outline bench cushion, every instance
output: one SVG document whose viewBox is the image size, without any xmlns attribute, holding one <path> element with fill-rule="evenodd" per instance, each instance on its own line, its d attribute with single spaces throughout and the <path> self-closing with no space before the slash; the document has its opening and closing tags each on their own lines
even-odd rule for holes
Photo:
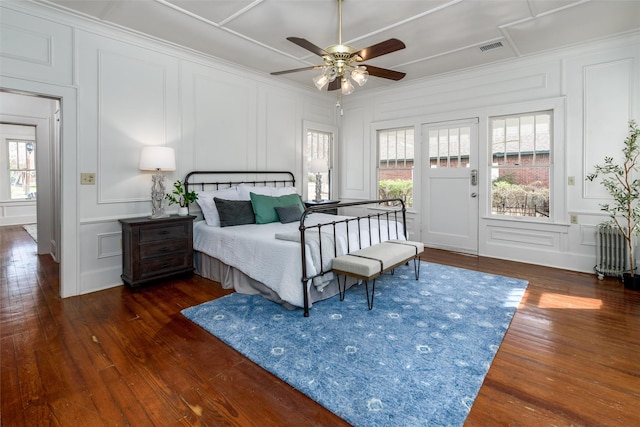
<svg viewBox="0 0 640 427">
<path fill-rule="evenodd" d="M 379 275 L 381 272 L 400 264 L 411 259 L 416 256 L 416 248 L 419 255 L 424 249 L 423 244 L 419 242 L 401 241 L 388 241 L 365 248 L 333 259 L 332 267 L 334 271 L 343 273 L 349 273 L 356 276 L 367 278 Z M 382 260 L 382 264 L 378 260 Z"/>
</svg>

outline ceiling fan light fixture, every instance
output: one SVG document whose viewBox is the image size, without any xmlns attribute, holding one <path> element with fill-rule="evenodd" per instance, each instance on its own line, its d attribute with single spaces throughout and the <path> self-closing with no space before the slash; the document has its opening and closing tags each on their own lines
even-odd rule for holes
<svg viewBox="0 0 640 427">
<path fill-rule="evenodd" d="M 317 76 L 313 78 L 313 81 L 318 90 L 322 90 L 329 82 L 329 79 L 325 73 L 322 74 Z"/>
<path fill-rule="evenodd" d="M 372 66 L 358 65 L 359 62 L 368 60 L 397 51 L 406 47 L 402 41 L 392 38 L 359 50 L 352 46 L 342 43 L 342 0 L 338 0 L 338 43 L 323 49 L 303 38 L 297 37 L 287 37 L 288 40 L 305 49 L 321 57 L 325 64 L 321 66 L 312 66 L 270 73 L 274 75 L 278 75 L 301 71 L 322 69 L 322 74 L 313 78 L 314 85 L 321 91 L 327 84 L 329 91 L 340 89 L 343 95 L 349 95 L 355 90 L 351 80 L 362 86 L 367 82 L 369 75 L 394 80 L 399 80 L 405 77 L 405 73 Z M 337 78 L 341 79 L 336 82 Z"/>
<path fill-rule="evenodd" d="M 354 87 L 350 81 L 345 75 L 343 78 L 342 76 L 341 87 L 341 91 L 343 95 L 348 95 L 354 92 Z"/>
<path fill-rule="evenodd" d="M 360 67 L 356 67 L 351 73 L 350 75 L 353 80 L 360 86 L 362 86 L 367 82 L 369 74 L 366 70 L 366 69 Z"/>
<path fill-rule="evenodd" d="M 338 73 L 335 66 L 330 66 L 325 68 L 323 72 L 327 77 L 329 81 L 329 82 L 333 82 L 338 76 Z"/>
</svg>

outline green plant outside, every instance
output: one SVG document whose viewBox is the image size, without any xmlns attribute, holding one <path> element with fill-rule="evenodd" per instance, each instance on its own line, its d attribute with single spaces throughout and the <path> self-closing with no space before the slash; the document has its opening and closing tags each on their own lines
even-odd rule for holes
<svg viewBox="0 0 640 427">
<path fill-rule="evenodd" d="M 513 177 L 507 175 L 493 181 L 492 186 L 492 210 L 494 214 L 515 214 L 525 216 L 548 216 L 549 204 L 549 189 L 544 187 L 540 181 L 525 185 L 515 183 Z"/>
<path fill-rule="evenodd" d="M 405 207 L 413 207 L 413 184 L 412 180 L 402 180 L 398 179 L 396 180 L 380 180 L 378 185 L 379 189 L 379 198 L 384 199 L 401 198 L 405 204 Z"/>
</svg>

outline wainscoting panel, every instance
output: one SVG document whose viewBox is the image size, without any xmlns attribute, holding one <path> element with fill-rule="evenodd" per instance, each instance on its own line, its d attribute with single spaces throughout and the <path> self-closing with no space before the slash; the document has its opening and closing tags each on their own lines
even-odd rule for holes
<svg viewBox="0 0 640 427">
<path fill-rule="evenodd" d="M 606 156 L 611 156 L 622 149 L 622 144 L 627 134 L 627 120 L 633 116 L 631 109 L 633 105 L 631 99 L 634 81 L 634 59 L 625 59 L 588 65 L 583 68 L 584 94 L 583 100 L 584 124 L 584 146 L 586 173 L 592 172 L 594 164 L 602 164 Z M 592 183 L 588 182 L 585 186 L 585 198 L 608 199 L 609 195 L 598 180 Z"/>
<path fill-rule="evenodd" d="M 247 169 L 256 168 L 256 133 L 257 101 L 256 88 L 254 82 L 245 82 L 223 73 L 213 74 L 210 69 L 204 67 L 193 70 L 189 66 L 182 69 L 188 75 L 184 78 L 192 80 L 185 89 L 185 136 L 193 138 L 194 170 L 218 170 Z"/>
<path fill-rule="evenodd" d="M 72 41 L 73 33 L 70 27 L 22 13 L 1 5 L 0 10 L 1 21 L 0 26 L 0 56 L 2 56 L 2 74 L 25 79 L 35 79 L 52 83 L 69 85 L 73 83 L 73 46 Z"/>
<path fill-rule="evenodd" d="M 294 94 L 280 91 L 273 89 L 264 92 L 264 107 L 259 110 L 264 112 L 264 116 L 259 118 L 258 128 L 265 127 L 265 132 L 258 132 L 256 152 L 258 169 L 273 170 L 290 170 L 294 172 L 301 170 L 302 149 L 303 145 L 301 134 L 302 119 L 297 98 Z M 264 121 L 264 126 L 259 122 Z M 264 141 L 259 140 L 264 137 Z"/>
<path fill-rule="evenodd" d="M 342 124 L 348 123 L 348 127 L 344 125 L 341 140 L 346 142 L 338 145 L 341 182 L 340 198 L 369 199 L 373 196 L 369 194 L 371 170 L 372 161 L 377 161 L 371 154 L 371 144 L 376 144 L 371 139 L 369 128 L 370 117 L 366 116 L 367 110 L 363 108 L 350 108 L 345 114 Z"/>
<path fill-rule="evenodd" d="M 141 172 L 138 167 L 139 154 L 142 147 L 148 145 L 171 146 L 172 139 L 169 116 L 177 99 L 177 92 L 170 91 L 168 79 L 177 73 L 177 64 L 164 64 L 151 57 L 134 56 L 135 51 L 122 53 L 111 50 L 101 49 L 98 53 L 99 124 L 98 139 L 98 203 L 110 203 L 148 199 L 151 177 L 151 172 Z"/>
<path fill-rule="evenodd" d="M 498 227 L 489 226 L 489 243 L 501 243 L 514 244 L 526 246 L 538 247 L 542 246 L 550 248 L 555 248 L 559 247 L 559 236 L 555 234 L 517 229 Z"/>
</svg>

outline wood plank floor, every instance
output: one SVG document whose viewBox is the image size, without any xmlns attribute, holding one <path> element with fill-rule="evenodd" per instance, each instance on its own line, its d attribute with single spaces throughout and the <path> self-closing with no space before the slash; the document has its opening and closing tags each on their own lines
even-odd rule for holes
<svg viewBox="0 0 640 427">
<path fill-rule="evenodd" d="M 0 298 L 1 426 L 226 426 L 340 426 L 346 423 L 302 394 L 265 371 L 183 317 L 179 310 L 228 294 L 218 284 L 198 277 L 159 284 L 134 293 L 121 287 L 63 300 L 59 298 L 58 266 L 47 256 L 36 256 L 36 244 L 20 226 L 0 227 Z M 529 280 L 528 289 L 491 367 L 465 424 L 469 426 L 640 426 L 640 292 L 625 290 L 617 279 L 598 281 L 594 274 L 584 274 L 481 257 L 474 257 L 427 249 L 424 260 Z"/>
</svg>

